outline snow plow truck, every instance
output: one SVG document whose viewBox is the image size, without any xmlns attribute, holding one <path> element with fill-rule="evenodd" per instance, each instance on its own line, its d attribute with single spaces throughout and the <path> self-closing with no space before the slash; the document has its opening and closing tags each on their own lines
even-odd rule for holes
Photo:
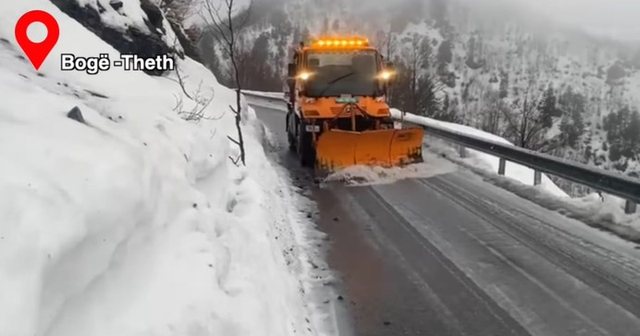
<svg viewBox="0 0 640 336">
<path fill-rule="evenodd" d="M 355 37 L 351 38 L 325 38 L 317 39 L 306 45 L 301 43 L 288 67 L 288 82 L 286 128 L 290 150 L 296 151 L 302 166 L 315 167 L 316 173 L 326 174 L 356 165 L 394 167 L 422 161 L 422 143 L 424 134 L 422 128 L 403 128 L 392 120 L 387 99 L 389 87 L 395 76 L 393 64 L 386 62 L 378 51 L 369 45 L 368 39 Z"/>
</svg>

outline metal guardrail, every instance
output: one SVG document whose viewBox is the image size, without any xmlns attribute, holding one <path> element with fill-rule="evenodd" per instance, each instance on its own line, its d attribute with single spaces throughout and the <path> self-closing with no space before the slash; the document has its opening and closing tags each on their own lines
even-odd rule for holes
<svg viewBox="0 0 640 336">
<path fill-rule="evenodd" d="M 534 179 L 534 184 L 540 184 L 544 173 L 560 177 L 627 200 L 626 213 L 635 213 L 637 206 L 640 201 L 640 180 L 627 177 L 612 172 L 559 158 L 549 155 L 506 144 L 495 142 L 471 135 L 461 133 L 432 125 L 420 124 L 428 134 L 462 146 L 460 153 L 464 157 L 465 148 L 471 148 L 500 158 L 499 174 L 504 176 L 506 168 L 506 161 L 518 163 L 535 170 Z M 251 93 L 247 95 L 271 99 L 275 98 Z"/>
<path fill-rule="evenodd" d="M 627 200 L 626 213 L 635 213 L 637 203 L 640 203 L 640 181 L 601 169 L 570 161 L 549 155 L 506 144 L 495 142 L 477 137 L 429 125 L 421 125 L 425 130 L 429 134 L 461 146 L 461 154 L 464 155 L 464 148 L 471 148 L 500 158 L 499 175 L 505 175 L 506 161 L 518 163 L 535 170 L 534 179 L 534 184 L 541 184 L 541 173 L 545 173 L 563 178 L 576 183 L 584 185 L 603 192 L 623 198 Z"/>
</svg>

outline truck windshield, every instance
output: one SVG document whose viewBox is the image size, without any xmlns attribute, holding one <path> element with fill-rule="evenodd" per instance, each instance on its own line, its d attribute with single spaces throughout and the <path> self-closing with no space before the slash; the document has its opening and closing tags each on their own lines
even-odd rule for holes
<svg viewBox="0 0 640 336">
<path fill-rule="evenodd" d="M 376 79 L 377 71 L 377 57 L 374 51 L 329 51 L 325 52 L 311 52 L 307 54 L 306 65 L 307 70 L 313 74 L 306 83 L 305 88 L 307 97 L 316 97 L 339 96 L 347 94 L 355 96 L 376 96 L 378 92 L 378 85 Z"/>
</svg>

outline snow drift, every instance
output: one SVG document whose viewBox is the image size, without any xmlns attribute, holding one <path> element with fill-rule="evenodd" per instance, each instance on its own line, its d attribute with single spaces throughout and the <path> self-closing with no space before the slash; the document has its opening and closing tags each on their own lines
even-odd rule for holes
<svg viewBox="0 0 640 336">
<path fill-rule="evenodd" d="M 174 109 L 182 91 L 174 75 L 155 77 L 113 68 L 94 77 L 81 72 L 60 72 L 58 61 L 62 52 L 84 57 L 107 53 L 115 60 L 119 53 L 46 0 L 32 0 L 0 3 L 0 243 L 0 330 L 2 336 L 43 335 L 296 335 L 312 333 L 300 289 L 303 267 L 287 267 L 282 251 L 284 245 L 298 247 L 301 236 L 292 234 L 287 242 L 274 241 L 274 232 L 300 223 L 295 211 L 295 198 L 265 156 L 252 110 L 244 106 L 248 168 L 237 168 L 227 159 L 237 151 L 228 145 L 227 135 L 235 136 L 233 116 L 228 107 L 234 100 L 234 93 L 219 84 L 205 67 L 188 59 L 178 62 L 189 93 L 200 88 L 214 99 L 206 114 L 220 119 L 189 123 L 182 120 Z M 36 8 L 47 11 L 57 18 L 62 32 L 59 42 L 39 72 L 35 72 L 12 39 L 14 24 L 23 13 Z M 67 113 L 78 106 L 83 118 L 68 118 Z M 293 201 L 282 206 L 278 200 L 284 196 Z M 294 262 L 302 263 L 302 252 Z M 128 15 L 145 15 L 134 11 Z"/>
</svg>

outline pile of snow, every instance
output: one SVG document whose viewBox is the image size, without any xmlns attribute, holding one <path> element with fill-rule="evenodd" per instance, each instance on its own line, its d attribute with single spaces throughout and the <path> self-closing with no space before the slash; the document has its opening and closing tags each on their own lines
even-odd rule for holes
<svg viewBox="0 0 640 336">
<path fill-rule="evenodd" d="M 451 173 L 457 170 L 457 165 L 430 152 L 425 152 L 423 155 L 424 162 L 401 167 L 393 167 L 389 168 L 365 166 L 360 165 L 349 167 L 329 175 L 323 182 L 327 183 L 334 182 L 338 182 L 354 186 L 368 185 L 391 184 L 400 180 L 426 178 Z"/>
<path fill-rule="evenodd" d="M 205 67 L 190 60 L 178 62 L 189 92 L 196 92 L 199 85 L 215 98 L 205 113 L 221 119 L 189 124 L 177 116 L 175 97 L 183 92 L 174 77 L 152 77 L 115 68 L 94 76 L 79 72 L 60 72 L 58 61 L 62 52 L 91 57 L 106 52 L 114 59 L 120 57 L 116 51 L 46 0 L 3 1 L 0 5 L 0 174 L 0 335 L 14 336 L 33 335 L 108 335 L 305 335 L 314 333 L 303 298 L 304 253 L 297 253 L 292 260 L 286 260 L 282 250 L 297 249 L 304 238 L 299 233 L 286 236 L 290 238 L 275 240 L 276 233 L 303 223 L 290 189 L 265 156 L 255 115 L 247 106 L 244 111 L 248 168 L 237 168 L 227 157 L 237 155 L 237 149 L 230 146 L 226 135 L 236 137 L 233 116 L 227 107 L 234 102 L 234 92 L 221 86 Z M 22 14 L 35 8 L 47 11 L 59 20 L 61 39 L 38 73 L 24 58 L 13 37 L 15 23 Z M 66 114 L 77 105 L 85 122 L 70 119 Z"/>
</svg>

